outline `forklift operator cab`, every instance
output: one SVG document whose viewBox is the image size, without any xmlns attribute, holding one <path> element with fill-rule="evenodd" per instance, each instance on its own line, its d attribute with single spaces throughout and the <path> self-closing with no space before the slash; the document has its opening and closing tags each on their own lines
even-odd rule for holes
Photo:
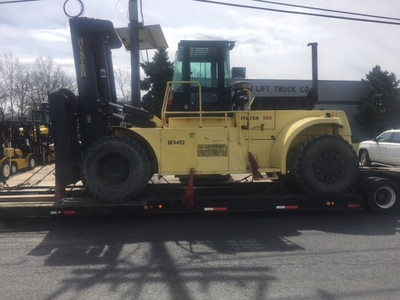
<svg viewBox="0 0 400 300">
<path fill-rule="evenodd" d="M 168 104 L 167 111 L 196 111 L 200 110 L 199 96 L 199 86 L 196 84 L 189 84 L 188 81 L 200 83 L 202 96 L 201 110 L 206 111 L 227 111 L 232 109 L 229 52 L 234 46 L 236 42 L 230 41 L 195 41 L 183 40 L 178 45 L 178 50 L 176 55 L 173 82 L 173 98 Z"/>
</svg>

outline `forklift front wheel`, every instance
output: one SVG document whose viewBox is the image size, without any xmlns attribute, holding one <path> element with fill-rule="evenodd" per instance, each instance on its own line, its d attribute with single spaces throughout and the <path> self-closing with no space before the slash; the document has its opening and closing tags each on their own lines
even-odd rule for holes
<svg viewBox="0 0 400 300">
<path fill-rule="evenodd" d="M 108 136 L 100 139 L 92 144 L 86 152 L 81 168 L 82 180 L 85 187 L 91 194 L 95 198 L 99 201 L 117 203 L 132 200 L 144 189 L 150 177 L 150 162 L 147 154 L 141 145 L 135 141 L 130 139 L 116 136 Z"/>
<path fill-rule="evenodd" d="M 11 174 L 11 169 L 10 162 L 8 160 L 4 160 L 1 165 L 1 174 L 0 174 L 3 179 L 8 179 Z"/>
</svg>

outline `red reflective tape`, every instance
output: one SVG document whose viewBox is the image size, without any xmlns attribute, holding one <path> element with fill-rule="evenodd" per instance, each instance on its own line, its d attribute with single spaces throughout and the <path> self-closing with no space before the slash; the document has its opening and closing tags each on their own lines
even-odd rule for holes
<svg viewBox="0 0 400 300">
<path fill-rule="evenodd" d="M 226 211 L 229 209 L 226 207 L 208 207 L 204 208 L 204 211 Z"/>
<path fill-rule="evenodd" d="M 299 206 L 294 205 L 292 206 L 276 206 L 276 209 L 287 210 L 295 210 L 299 209 Z"/>
<path fill-rule="evenodd" d="M 214 211 L 225 211 L 229 210 L 225 207 L 218 207 L 214 208 Z"/>
<path fill-rule="evenodd" d="M 349 203 L 348 208 L 361 208 L 361 205 L 359 204 L 350 204 Z"/>
<path fill-rule="evenodd" d="M 286 209 L 290 210 L 294 209 L 293 210 L 299 209 L 299 206 L 286 206 L 285 205 Z"/>
<path fill-rule="evenodd" d="M 76 211 L 62 211 L 62 214 L 65 215 L 75 215 L 76 213 Z"/>
</svg>

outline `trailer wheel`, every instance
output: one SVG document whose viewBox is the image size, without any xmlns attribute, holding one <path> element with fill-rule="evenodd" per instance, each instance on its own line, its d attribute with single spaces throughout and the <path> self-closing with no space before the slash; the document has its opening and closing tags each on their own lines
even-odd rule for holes
<svg viewBox="0 0 400 300">
<path fill-rule="evenodd" d="M 390 214 L 396 212 L 400 207 L 400 190 L 399 186 L 389 179 L 385 178 L 372 178 L 368 181 L 368 185 L 366 185 L 363 194 L 366 208 L 371 212 L 377 214 Z"/>
<path fill-rule="evenodd" d="M 1 174 L 0 174 L 3 179 L 8 179 L 10 177 L 11 173 L 11 169 L 10 162 L 8 160 L 4 160 L 1 164 L 1 171 L 0 169 Z"/>
<path fill-rule="evenodd" d="M 346 141 L 339 136 L 333 135 L 323 135 L 314 137 L 303 143 L 295 155 L 294 162 L 293 173 L 296 181 L 299 187 L 306 192 L 321 197 L 326 197 L 339 196 L 347 192 L 355 183 L 357 179 L 359 165 L 357 155 L 352 146 Z"/>
<path fill-rule="evenodd" d="M 360 166 L 371 166 L 371 161 L 369 157 L 368 151 L 366 150 L 361 150 L 359 156 L 359 160 Z"/>
<path fill-rule="evenodd" d="M 108 136 L 100 139 L 92 144 L 87 151 L 83 159 L 83 163 L 81 167 L 82 180 L 85 187 L 90 193 L 95 198 L 99 201 L 117 203 L 131 200 L 143 190 L 151 176 L 150 173 L 150 164 L 148 156 L 145 151 L 136 141 L 126 138 L 114 136 Z"/>
<path fill-rule="evenodd" d="M 12 162 L 11 164 L 11 168 L 10 172 L 11 170 L 11 175 L 13 175 L 17 173 L 18 169 L 17 163 L 16 162 Z"/>
</svg>

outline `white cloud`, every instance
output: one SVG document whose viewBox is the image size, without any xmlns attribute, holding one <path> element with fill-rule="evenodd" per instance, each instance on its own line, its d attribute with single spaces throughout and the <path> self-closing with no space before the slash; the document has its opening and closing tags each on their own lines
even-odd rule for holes
<svg viewBox="0 0 400 300">
<path fill-rule="evenodd" d="M 70 38 L 69 30 L 65 29 L 39 29 L 37 30 L 31 30 L 30 33 L 33 37 L 41 41 L 62 42 L 69 42 Z"/>
<path fill-rule="evenodd" d="M 189 0 L 145 0 L 142 5 L 145 24 L 161 24 L 168 42 L 171 60 L 173 59 L 177 44 L 182 39 L 228 39 L 237 41 L 236 46 L 231 53 L 232 66 L 246 66 L 248 76 L 253 78 L 288 79 L 309 79 L 311 75 L 311 48 L 306 46 L 310 42 L 318 42 L 320 79 L 335 79 L 358 80 L 363 77 L 378 63 L 382 68 L 400 76 L 400 61 L 397 56 L 400 51 L 400 42 L 398 38 L 400 26 L 365 23 L 295 15 L 264 11 L 228 7 Z M 54 59 L 72 62 L 72 53 L 69 38 L 68 19 L 64 14 L 62 7 L 64 1 L 42 0 L 42 1 L 2 5 L 0 11 L 0 52 L 12 52 L 26 60 L 41 55 L 51 55 Z M 364 0 L 361 7 L 359 1 L 338 0 L 329 2 L 317 0 L 305 0 L 300 4 L 311 6 L 389 16 L 400 10 L 400 2 L 391 0 L 381 0 L 378 6 L 376 0 Z M 110 19 L 116 27 L 126 26 L 128 22 L 128 0 L 84 0 L 87 17 Z M 118 67 L 130 66 L 129 55 L 122 49 L 114 52 L 113 58 Z M 257 2 L 248 0 L 236 0 L 228 2 L 253 5 Z"/>
</svg>

